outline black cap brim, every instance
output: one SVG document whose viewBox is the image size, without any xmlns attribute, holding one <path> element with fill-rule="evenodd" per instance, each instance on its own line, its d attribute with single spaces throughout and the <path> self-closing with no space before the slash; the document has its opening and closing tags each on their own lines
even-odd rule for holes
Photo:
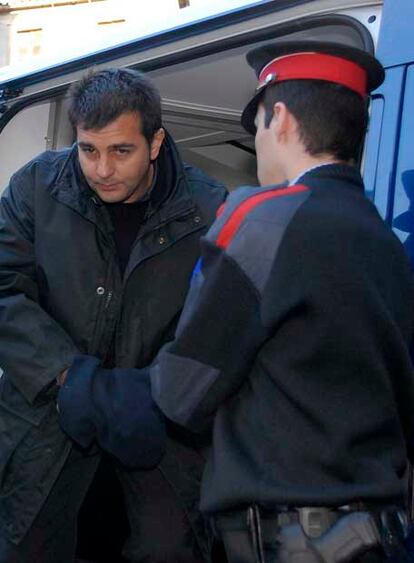
<svg viewBox="0 0 414 563">
<path fill-rule="evenodd" d="M 248 63 L 255 71 L 257 78 L 266 64 L 278 57 L 290 54 L 305 52 L 313 52 L 327 54 L 337 56 L 355 62 L 367 72 L 367 93 L 371 92 L 381 85 L 385 77 L 384 69 L 377 59 L 363 50 L 342 44 L 313 41 L 288 41 L 284 42 L 267 44 L 249 51 L 246 56 Z M 266 87 L 265 85 L 261 90 L 256 93 L 246 106 L 242 114 L 241 121 L 242 126 L 250 133 L 254 135 L 256 133 L 255 118 L 257 113 L 257 109 Z"/>
</svg>

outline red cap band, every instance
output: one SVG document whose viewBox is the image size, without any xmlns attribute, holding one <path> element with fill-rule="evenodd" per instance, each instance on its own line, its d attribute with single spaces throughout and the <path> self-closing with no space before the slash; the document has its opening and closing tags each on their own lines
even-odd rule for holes
<svg viewBox="0 0 414 563">
<path fill-rule="evenodd" d="M 263 86 L 288 80 L 301 79 L 308 79 L 328 81 L 342 85 L 354 91 L 364 98 L 367 94 L 367 75 L 365 70 L 356 63 L 343 58 L 332 55 L 317 53 L 296 53 L 276 58 L 269 63 L 260 71 L 258 89 L 262 88 Z"/>
</svg>

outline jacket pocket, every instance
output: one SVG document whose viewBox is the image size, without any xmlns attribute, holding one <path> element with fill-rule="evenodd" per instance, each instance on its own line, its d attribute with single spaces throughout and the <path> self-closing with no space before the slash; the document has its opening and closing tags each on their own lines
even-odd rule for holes
<svg viewBox="0 0 414 563">
<path fill-rule="evenodd" d="M 32 524 L 51 489 L 70 451 L 70 442 L 60 429 L 58 422 L 58 415 L 53 401 L 36 409 L 34 413 L 25 411 L 21 412 L 11 411 L 7 403 L 0 402 L 0 520 L 10 541 L 14 543 L 20 542 Z"/>
<path fill-rule="evenodd" d="M 14 454 L 20 444 L 32 429 L 39 427 L 44 418 L 54 407 L 54 403 L 50 402 L 35 406 L 28 403 L 16 388 L 7 379 L 3 374 L 0 384 L 0 494 L 3 494 L 5 477 L 7 469 Z"/>
</svg>

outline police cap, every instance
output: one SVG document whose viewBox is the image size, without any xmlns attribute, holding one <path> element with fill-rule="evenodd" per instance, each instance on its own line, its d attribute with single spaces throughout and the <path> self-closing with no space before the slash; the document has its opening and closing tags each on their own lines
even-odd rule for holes
<svg viewBox="0 0 414 563">
<path fill-rule="evenodd" d="M 267 86 L 290 80 L 320 80 L 339 84 L 354 91 L 362 97 L 366 97 L 368 93 L 380 86 L 384 79 L 384 69 L 377 59 L 360 49 L 341 44 L 307 40 L 272 43 L 264 45 L 249 51 L 246 56 L 248 63 L 255 71 L 259 81 L 255 94 L 243 111 L 241 122 L 243 126 L 248 132 L 255 134 L 256 130 L 254 122 L 260 100 Z"/>
</svg>

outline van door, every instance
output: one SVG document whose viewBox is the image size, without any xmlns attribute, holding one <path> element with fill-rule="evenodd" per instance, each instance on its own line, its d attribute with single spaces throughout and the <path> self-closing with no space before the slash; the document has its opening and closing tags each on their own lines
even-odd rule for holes
<svg viewBox="0 0 414 563">
<path fill-rule="evenodd" d="M 377 55 L 386 69 L 386 78 L 383 84 L 374 95 L 367 145 L 364 173 L 368 194 L 374 201 L 384 219 L 393 227 L 394 231 L 403 243 L 414 265 L 414 158 L 413 154 L 414 138 L 414 45 L 412 39 L 412 22 L 414 18 L 414 3 L 410 0 L 386 0 L 383 10 L 381 27 L 377 47 Z"/>
<path fill-rule="evenodd" d="M 390 210 L 391 222 L 393 229 L 402 241 L 411 260 L 414 266 L 414 156 L 413 152 L 414 142 L 414 109 L 413 105 L 414 95 L 414 65 L 409 65 L 406 70 L 406 77 L 403 103 L 402 108 L 399 140 L 394 179 L 394 189 L 391 193 L 390 198 L 393 203 Z"/>
</svg>

